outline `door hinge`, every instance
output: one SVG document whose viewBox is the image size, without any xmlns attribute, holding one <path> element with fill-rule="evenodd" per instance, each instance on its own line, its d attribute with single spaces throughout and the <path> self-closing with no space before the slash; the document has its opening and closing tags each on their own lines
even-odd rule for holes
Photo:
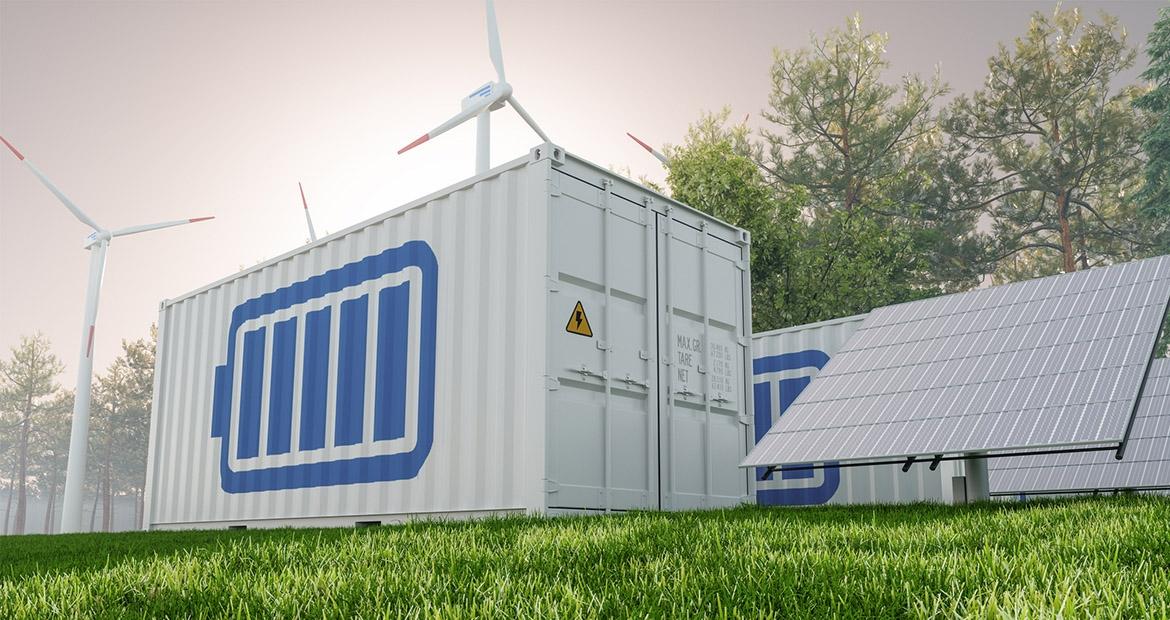
<svg viewBox="0 0 1170 620">
<path fill-rule="evenodd" d="M 548 479 L 544 479 L 545 492 L 549 494 L 559 492 L 561 487 L 558 482 Z"/>
<path fill-rule="evenodd" d="M 545 275 L 546 283 L 546 288 L 548 292 L 559 292 L 558 282 L 555 278 Z"/>
<path fill-rule="evenodd" d="M 559 389 L 559 381 L 556 377 L 545 375 L 545 387 L 547 391 L 555 391 Z"/>
</svg>

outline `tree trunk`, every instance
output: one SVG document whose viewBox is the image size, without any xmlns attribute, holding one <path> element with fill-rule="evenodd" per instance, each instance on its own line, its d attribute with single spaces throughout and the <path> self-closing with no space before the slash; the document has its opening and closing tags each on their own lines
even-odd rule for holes
<svg viewBox="0 0 1170 620">
<path fill-rule="evenodd" d="M 21 426 L 19 459 L 18 464 L 18 482 L 16 513 L 13 528 L 13 533 L 19 535 L 25 533 L 25 528 L 27 512 L 27 478 L 29 441 L 32 406 L 30 396 L 26 404 L 26 409 Z"/>
<path fill-rule="evenodd" d="M 95 531 L 95 527 L 98 504 L 98 502 L 100 495 L 100 489 L 95 493 L 92 507 L 91 516 L 89 527 L 89 531 L 91 532 Z"/>
<path fill-rule="evenodd" d="M 136 494 L 135 528 L 140 531 L 143 525 L 144 511 L 144 489 L 137 489 Z"/>
<path fill-rule="evenodd" d="M 59 473 L 54 466 L 51 479 L 50 490 L 44 523 L 44 533 L 49 534 L 53 533 L 52 525 L 54 516 Z"/>
<path fill-rule="evenodd" d="M 113 449 L 112 442 L 113 434 L 112 429 L 107 432 L 106 440 L 104 464 L 103 465 L 104 472 L 103 489 L 103 508 L 102 531 L 107 532 L 111 531 L 112 523 L 113 502 L 112 479 L 112 455 Z"/>
<path fill-rule="evenodd" d="M 7 504 L 5 513 L 4 534 L 8 535 L 10 531 L 11 513 L 14 491 L 13 487 L 14 485 L 14 480 L 9 480 L 7 492 Z"/>
<path fill-rule="evenodd" d="M 1066 272 L 1073 272 L 1077 270 L 1075 254 L 1073 244 L 1070 221 L 1068 216 L 1069 194 L 1069 190 L 1062 190 L 1058 193 L 1056 202 L 1059 224 L 1063 263 L 1063 270 Z"/>
</svg>

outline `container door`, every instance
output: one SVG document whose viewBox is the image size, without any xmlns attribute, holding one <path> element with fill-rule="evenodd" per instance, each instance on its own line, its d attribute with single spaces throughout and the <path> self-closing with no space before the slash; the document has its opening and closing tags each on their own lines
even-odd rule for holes
<svg viewBox="0 0 1170 620">
<path fill-rule="evenodd" d="M 737 505 L 748 497 L 747 474 L 737 466 L 748 447 L 744 386 L 747 340 L 742 337 L 744 317 L 744 267 L 742 248 L 708 234 L 704 223 L 698 228 L 671 217 L 669 208 L 666 214 L 658 214 L 659 373 L 661 480 L 661 508 L 671 510 Z"/>
<path fill-rule="evenodd" d="M 657 368 L 655 357 L 657 326 L 655 220 L 647 207 L 613 195 L 610 182 L 588 183 L 555 171 L 550 216 L 549 326 L 546 437 L 546 495 L 548 508 L 598 511 L 659 508 Z"/>
</svg>

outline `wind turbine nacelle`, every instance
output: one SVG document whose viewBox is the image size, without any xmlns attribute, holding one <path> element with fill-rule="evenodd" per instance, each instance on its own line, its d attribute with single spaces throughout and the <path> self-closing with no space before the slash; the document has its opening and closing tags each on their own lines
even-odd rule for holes
<svg viewBox="0 0 1170 620">
<path fill-rule="evenodd" d="M 108 241 L 112 239 L 112 233 L 107 230 L 103 230 L 99 231 L 95 231 L 89 234 L 86 238 L 83 248 L 88 249 L 100 242 L 104 241 Z"/>
<path fill-rule="evenodd" d="M 494 111 L 504 107 L 504 101 L 508 95 L 510 95 L 512 90 L 510 84 L 498 84 L 494 82 L 488 82 L 483 85 L 470 94 L 461 101 L 461 109 L 465 110 L 483 105 L 485 100 L 492 100 L 493 102 L 488 109 Z"/>
</svg>

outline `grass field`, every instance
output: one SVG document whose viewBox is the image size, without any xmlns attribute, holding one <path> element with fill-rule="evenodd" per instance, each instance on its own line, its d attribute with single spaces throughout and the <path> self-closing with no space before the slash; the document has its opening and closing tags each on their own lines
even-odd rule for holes
<svg viewBox="0 0 1170 620">
<path fill-rule="evenodd" d="M 0 618 L 87 617 L 471 617 L 847 617 L 870 618 L 933 617 L 1099 618 L 1170 617 L 1170 498 L 1117 497 L 956 507 L 930 506 L 769 509 L 750 507 L 722 511 L 571 518 L 516 518 L 456 523 L 424 523 L 363 529 L 238 531 L 10 537 L 0 539 Z"/>
</svg>

